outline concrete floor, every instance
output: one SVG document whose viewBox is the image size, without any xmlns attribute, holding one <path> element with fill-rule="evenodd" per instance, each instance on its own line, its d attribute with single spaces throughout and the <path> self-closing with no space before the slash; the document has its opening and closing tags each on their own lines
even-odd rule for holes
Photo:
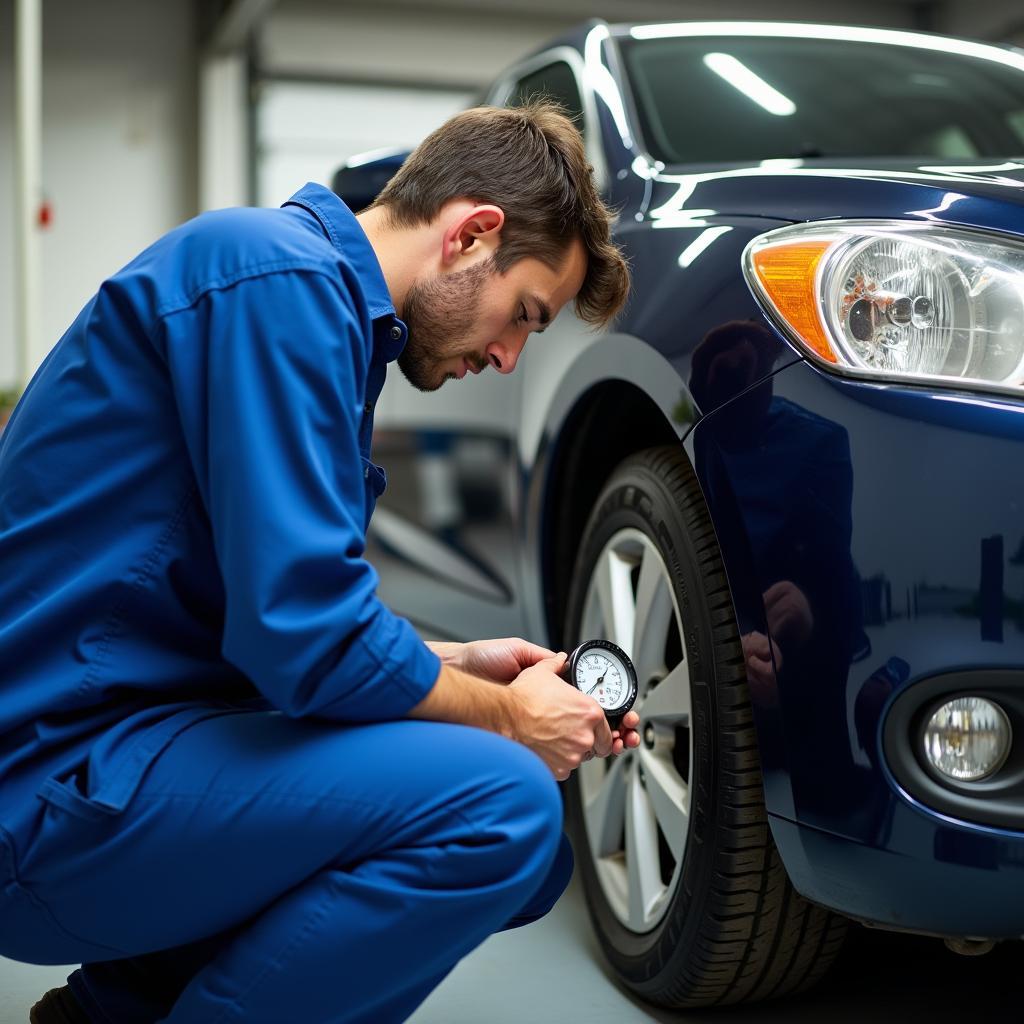
<svg viewBox="0 0 1024 1024">
<path fill-rule="evenodd" d="M 411 1024 L 575 1024 L 636 1024 L 646 1021 L 733 1024 L 862 1024 L 867 1018 L 879 1024 L 923 1020 L 967 1020 L 976 1024 L 1019 1018 L 1024 986 L 1024 943 L 1005 944 L 986 957 L 959 958 L 934 941 L 855 929 L 836 969 L 813 993 L 786 1001 L 737 1010 L 676 1013 L 645 1007 L 611 981 L 592 935 L 578 885 L 574 883 L 550 915 L 533 926 L 494 936 L 461 963 L 411 1019 Z M 26 1024 L 28 1008 L 41 992 L 64 981 L 69 968 L 28 966 L 0 960 L 0 1024 Z"/>
</svg>

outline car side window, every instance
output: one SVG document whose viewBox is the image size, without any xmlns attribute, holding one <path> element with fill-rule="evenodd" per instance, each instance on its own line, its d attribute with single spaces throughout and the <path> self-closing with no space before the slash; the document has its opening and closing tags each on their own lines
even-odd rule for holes
<svg viewBox="0 0 1024 1024">
<path fill-rule="evenodd" d="M 507 106 L 518 106 L 531 99 L 548 98 L 558 103 L 566 112 L 582 132 L 584 128 L 583 106 L 580 91 L 574 72 L 565 61 L 555 61 L 524 77 L 517 82 L 507 101 Z"/>
</svg>

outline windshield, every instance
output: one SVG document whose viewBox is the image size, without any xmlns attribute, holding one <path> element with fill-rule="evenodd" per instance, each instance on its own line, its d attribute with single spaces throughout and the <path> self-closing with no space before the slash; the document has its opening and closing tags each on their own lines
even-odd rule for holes
<svg viewBox="0 0 1024 1024">
<path fill-rule="evenodd" d="M 950 159 L 1012 156 L 1024 153 L 1024 72 L 983 58 L 902 46 L 835 40 L 720 36 L 620 40 L 648 152 L 666 164 L 744 162 L 776 158 L 903 156 Z"/>
</svg>

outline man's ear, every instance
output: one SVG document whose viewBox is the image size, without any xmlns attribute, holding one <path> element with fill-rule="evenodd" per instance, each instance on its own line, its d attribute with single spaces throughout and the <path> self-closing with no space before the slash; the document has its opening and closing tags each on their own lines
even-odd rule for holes
<svg viewBox="0 0 1024 1024">
<path fill-rule="evenodd" d="M 497 249 L 504 220 L 504 213 L 500 207 L 493 205 L 474 205 L 466 204 L 455 210 L 445 229 L 442 242 L 442 262 L 449 266 L 457 263 L 461 257 L 483 251 L 490 255 Z"/>
</svg>

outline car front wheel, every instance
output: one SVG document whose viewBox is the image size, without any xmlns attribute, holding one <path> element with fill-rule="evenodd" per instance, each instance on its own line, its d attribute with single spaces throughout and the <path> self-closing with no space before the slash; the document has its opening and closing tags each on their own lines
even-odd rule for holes
<svg viewBox="0 0 1024 1024">
<path fill-rule="evenodd" d="M 650 1001 L 672 1007 L 706 1006 L 778 997 L 810 986 L 821 977 L 840 949 L 847 922 L 802 899 L 790 885 L 769 830 L 743 656 L 729 591 L 707 508 L 688 459 L 679 447 L 661 447 L 630 457 L 617 468 L 595 504 L 581 542 L 566 618 L 567 650 L 582 640 L 602 638 L 615 642 L 630 655 L 638 672 L 641 746 L 618 757 L 584 763 L 566 786 L 568 818 L 590 913 L 606 957 L 625 984 Z"/>
</svg>

